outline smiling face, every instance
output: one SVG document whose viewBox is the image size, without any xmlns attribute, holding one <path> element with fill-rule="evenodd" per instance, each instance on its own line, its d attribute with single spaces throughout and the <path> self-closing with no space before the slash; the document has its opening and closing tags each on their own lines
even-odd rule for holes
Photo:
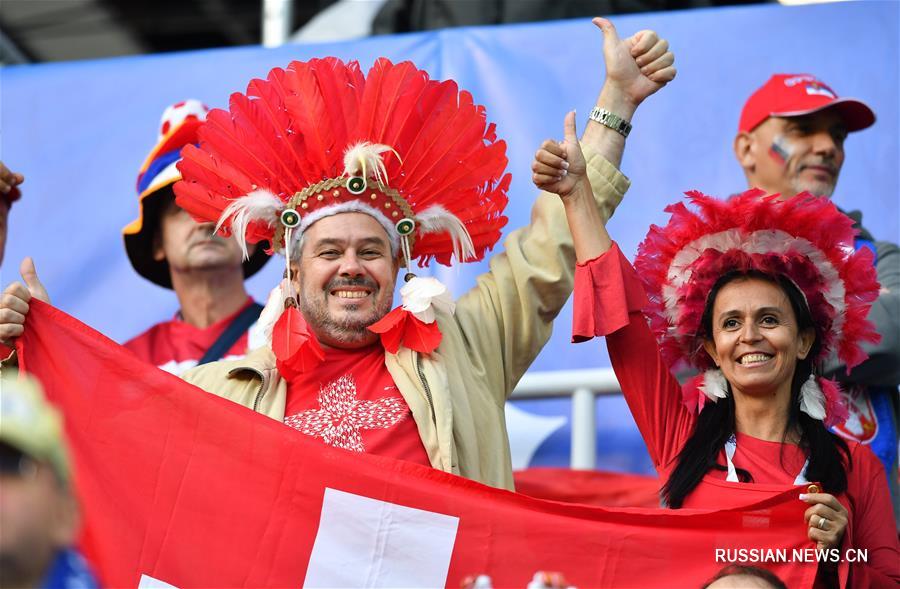
<svg viewBox="0 0 900 589">
<path fill-rule="evenodd" d="M 198 223 L 192 219 L 188 213 L 175 204 L 174 199 L 170 199 L 161 212 L 159 222 L 159 228 L 155 242 L 154 253 L 154 260 L 166 260 L 172 273 L 187 273 L 191 272 L 239 268 L 242 262 L 242 253 L 236 240 L 214 234 L 215 223 Z"/>
<path fill-rule="evenodd" d="M 804 191 L 819 196 L 832 196 L 844 158 L 844 141 L 847 135 L 846 126 L 835 111 L 826 110 L 807 115 L 794 117 L 771 117 L 748 133 L 740 133 L 735 140 L 735 153 L 744 171 L 750 186 L 760 188 L 770 193 L 780 193 L 785 199 Z"/>
<path fill-rule="evenodd" d="M 388 236 L 383 227 L 370 215 L 356 212 L 346 212 L 323 218 L 315 222 L 304 232 L 295 282 L 299 295 L 298 308 L 322 344 L 340 348 L 356 348 L 374 343 L 379 337 L 366 328 L 390 312 L 399 262 L 392 255 Z"/>
<path fill-rule="evenodd" d="M 715 297 L 711 317 L 711 338 L 704 341 L 706 350 L 731 385 L 736 400 L 742 395 L 762 396 L 771 395 L 782 399 L 790 398 L 792 381 L 798 361 L 806 358 L 814 342 L 815 334 L 811 328 L 800 329 L 795 312 L 784 290 L 775 283 L 756 277 L 738 277 L 721 287 Z"/>
</svg>

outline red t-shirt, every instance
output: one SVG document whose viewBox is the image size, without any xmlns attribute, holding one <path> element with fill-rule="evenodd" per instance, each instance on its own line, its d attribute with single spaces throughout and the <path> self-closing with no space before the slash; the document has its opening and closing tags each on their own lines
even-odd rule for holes
<svg viewBox="0 0 900 589">
<path fill-rule="evenodd" d="M 284 423 L 331 446 L 357 452 L 367 452 L 430 466 L 430 462 L 409 407 L 399 392 L 384 363 L 384 349 L 379 343 L 359 350 L 341 350 L 330 348 L 325 349 L 325 359 L 317 369 L 302 374 L 289 382 Z"/>
<path fill-rule="evenodd" d="M 583 340 L 598 335 L 606 335 L 610 359 L 626 400 L 662 481 L 666 481 L 676 463 L 677 455 L 693 431 L 696 416 L 682 403 L 681 386 L 673 376 L 658 350 L 658 345 L 641 310 L 647 300 L 636 272 L 615 245 L 610 251 L 576 268 L 573 327 L 573 340 Z M 900 580 L 900 552 L 885 471 L 868 447 L 849 441 L 852 459 L 846 494 L 836 497 L 849 512 L 849 524 L 844 536 L 854 548 L 868 549 L 868 563 L 851 563 L 850 587 L 895 587 Z M 797 445 L 765 441 L 738 433 L 733 462 L 736 468 L 745 469 L 753 476 L 753 483 L 727 482 L 725 471 L 711 470 L 685 500 L 683 508 L 717 509 L 746 505 L 763 499 L 793 483 L 807 458 Z M 718 463 L 726 464 L 724 448 L 719 452 Z"/>
<path fill-rule="evenodd" d="M 183 321 L 176 315 L 172 320 L 155 325 L 148 330 L 123 344 L 127 348 L 143 360 L 173 374 L 180 375 L 187 370 L 194 367 L 236 316 L 254 301 L 249 296 L 246 303 L 233 314 L 204 329 L 199 328 Z M 245 355 L 248 350 L 262 345 L 262 341 L 254 342 L 257 338 L 247 336 L 254 333 L 255 324 L 242 334 L 222 358 L 229 359 Z"/>
</svg>

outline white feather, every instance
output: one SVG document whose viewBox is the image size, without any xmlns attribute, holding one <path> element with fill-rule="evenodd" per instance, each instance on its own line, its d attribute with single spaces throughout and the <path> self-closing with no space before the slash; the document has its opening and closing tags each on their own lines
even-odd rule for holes
<svg viewBox="0 0 900 589">
<path fill-rule="evenodd" d="M 800 409 L 815 420 L 824 420 L 826 412 L 825 409 L 825 397 L 813 374 L 802 384 L 800 392 Z"/>
<path fill-rule="evenodd" d="M 416 214 L 416 221 L 419 227 L 419 231 L 424 234 L 448 232 L 453 243 L 454 254 L 458 261 L 464 262 L 475 257 L 475 248 L 469 233 L 460 219 L 439 205 L 433 205 Z"/>
<path fill-rule="evenodd" d="M 285 203 L 270 191 L 263 189 L 258 189 L 234 200 L 228 205 L 222 213 L 215 229 L 216 233 L 231 218 L 230 227 L 232 234 L 240 245 L 244 260 L 250 259 L 246 241 L 246 229 L 250 222 L 260 220 L 267 222 L 270 226 L 279 220 L 280 211 L 284 209 Z"/>
<path fill-rule="evenodd" d="M 423 322 L 429 324 L 435 321 L 435 309 L 452 315 L 455 309 L 455 303 L 445 285 L 433 277 L 413 277 L 400 290 L 403 308 L 411 313 Z"/>
<path fill-rule="evenodd" d="M 705 371 L 704 376 L 703 384 L 700 388 L 706 395 L 710 399 L 717 403 L 718 399 L 727 397 L 727 382 L 721 370 L 717 369 L 714 369 Z"/>
<path fill-rule="evenodd" d="M 387 185 L 387 176 L 384 163 L 381 154 L 390 151 L 396 153 L 390 146 L 370 143 L 364 141 L 350 147 L 346 152 L 344 158 L 344 176 L 360 176 L 364 178 L 373 177 L 382 184 Z"/>
<path fill-rule="evenodd" d="M 266 344 L 271 344 L 272 336 L 272 332 L 275 324 L 280 317 L 284 310 L 285 292 L 287 279 L 283 279 L 282 282 L 275 286 L 269 293 L 266 304 L 261 312 L 256 324 L 263 334 Z"/>
</svg>

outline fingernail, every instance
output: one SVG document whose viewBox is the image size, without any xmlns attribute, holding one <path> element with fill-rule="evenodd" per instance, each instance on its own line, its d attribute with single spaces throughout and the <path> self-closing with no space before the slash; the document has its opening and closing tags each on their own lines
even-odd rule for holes
<svg viewBox="0 0 900 589">
<path fill-rule="evenodd" d="M 804 493 L 800 493 L 802 494 L 799 494 L 799 499 L 805 501 L 808 497 L 808 495 Z"/>
<path fill-rule="evenodd" d="M 562 166 L 566 171 L 569 167 L 569 162 L 565 161 L 562 162 Z"/>
<path fill-rule="evenodd" d="M 567 176 L 567 170 L 563 170 L 561 174 L 561 177 L 563 177 Z"/>
</svg>

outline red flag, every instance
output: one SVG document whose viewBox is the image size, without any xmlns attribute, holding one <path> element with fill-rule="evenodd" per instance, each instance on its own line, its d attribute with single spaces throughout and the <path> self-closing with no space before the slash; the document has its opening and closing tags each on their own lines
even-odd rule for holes
<svg viewBox="0 0 900 589">
<path fill-rule="evenodd" d="M 513 472 L 517 492 L 537 498 L 572 503 L 587 504 L 608 507 L 656 507 L 660 505 L 659 490 L 662 484 L 657 477 L 624 473 L 544 467 L 534 467 Z"/>
<path fill-rule="evenodd" d="M 42 379 L 50 397 L 63 410 L 75 464 L 75 480 L 84 516 L 83 548 L 109 586 L 151 586 L 157 580 L 179 587 L 458 586 L 465 576 L 482 573 L 492 576 L 495 587 L 524 587 L 536 570 L 561 571 L 575 587 L 696 587 L 732 559 L 772 568 L 790 587 L 811 587 L 816 564 L 795 562 L 812 548 L 802 518 L 806 505 L 797 499 L 798 489 L 789 488 L 747 508 L 716 511 L 606 508 L 556 503 L 496 489 L 415 464 L 325 447 L 288 427 L 231 402 L 206 393 L 142 362 L 108 339 L 52 307 L 34 301 L 19 345 L 20 367 Z"/>
</svg>

